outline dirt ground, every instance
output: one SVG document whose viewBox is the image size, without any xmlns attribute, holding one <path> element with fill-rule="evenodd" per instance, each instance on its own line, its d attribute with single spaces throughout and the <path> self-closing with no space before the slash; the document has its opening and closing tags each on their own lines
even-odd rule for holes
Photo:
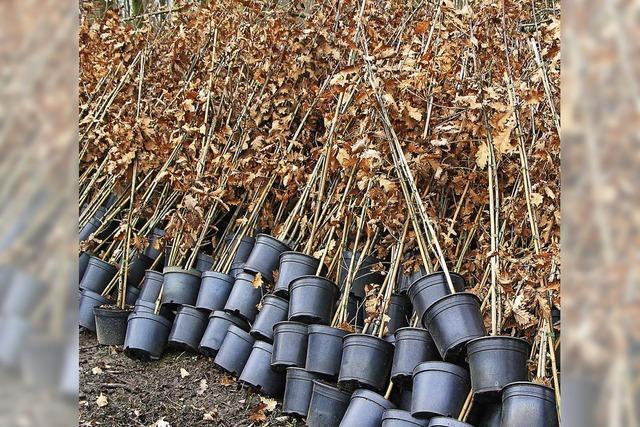
<svg viewBox="0 0 640 427">
<path fill-rule="evenodd" d="M 300 426 L 305 424 L 281 414 L 281 400 L 271 412 L 274 402 L 239 386 L 232 377 L 227 376 L 218 371 L 210 358 L 178 351 L 168 351 L 159 361 L 147 363 L 129 359 L 122 352 L 122 348 L 98 346 L 95 335 L 86 331 L 80 331 L 80 367 L 79 426 L 155 426 L 159 427 L 194 426 Z"/>
</svg>

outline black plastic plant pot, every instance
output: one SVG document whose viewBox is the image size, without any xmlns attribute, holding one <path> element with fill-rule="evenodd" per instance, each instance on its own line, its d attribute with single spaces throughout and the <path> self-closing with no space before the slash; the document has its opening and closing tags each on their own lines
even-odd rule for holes
<svg viewBox="0 0 640 427">
<path fill-rule="evenodd" d="M 153 313 L 155 310 L 155 303 L 147 301 L 139 300 L 135 303 L 134 308 L 134 313 L 144 312 Z"/>
<path fill-rule="evenodd" d="M 117 268 L 113 265 L 95 256 L 90 256 L 90 258 L 82 280 L 79 285 L 80 289 L 92 291 L 98 293 L 102 293 L 117 272 Z"/>
<path fill-rule="evenodd" d="M 273 352 L 271 362 L 271 367 L 276 370 L 283 371 L 287 368 L 292 367 L 300 367 L 304 369 L 307 355 L 308 337 L 308 325 L 302 323 L 290 321 L 284 321 L 276 324 L 274 327 Z"/>
<path fill-rule="evenodd" d="M 199 352 L 205 356 L 214 357 L 220 348 L 230 326 L 234 325 L 244 331 L 249 331 L 249 326 L 246 321 L 223 311 L 215 311 L 209 316 L 207 325 L 199 346 Z"/>
<path fill-rule="evenodd" d="M 241 240 L 232 262 L 232 265 L 237 263 L 240 264 L 240 263 L 244 264 L 247 260 L 252 251 L 256 241 L 256 239 L 250 236 L 244 236 Z"/>
<path fill-rule="evenodd" d="M 235 279 L 239 276 L 238 275 L 244 272 L 244 264 L 245 263 L 242 262 L 238 263 L 232 263 L 229 271 L 229 275 Z"/>
<path fill-rule="evenodd" d="M 127 323 L 128 316 L 133 312 L 130 310 L 121 310 L 114 307 L 94 307 L 97 340 L 100 345 L 123 345 L 124 343 L 127 329 Z"/>
<path fill-rule="evenodd" d="M 164 317 L 153 313 L 139 312 L 130 315 L 128 319 L 127 331 L 124 344 L 124 351 L 125 355 L 131 358 L 147 361 L 158 360 L 161 356 L 166 346 L 168 337 L 172 326 L 170 321 Z"/>
<path fill-rule="evenodd" d="M 197 352 L 198 348 L 207 325 L 207 319 L 208 313 L 199 310 L 192 306 L 182 305 L 177 311 L 170 334 L 168 338 L 168 343 L 170 347 L 193 352 Z"/>
<path fill-rule="evenodd" d="M 223 309 L 231 292 L 235 279 L 229 275 L 223 273 L 211 271 L 202 272 L 200 288 L 195 306 L 201 310 L 205 310 L 209 312 L 217 311 Z"/>
<path fill-rule="evenodd" d="M 165 231 L 159 228 L 155 228 L 152 233 L 152 234 L 149 238 L 149 245 L 145 248 L 144 253 L 146 256 L 154 260 L 163 253 L 159 245 L 156 244 L 157 241 L 165 235 Z"/>
<path fill-rule="evenodd" d="M 144 279 L 146 270 L 147 270 L 151 267 L 153 263 L 153 259 L 150 258 L 143 254 L 135 253 L 129 263 L 127 275 L 127 281 L 130 286 L 138 287 Z"/>
<path fill-rule="evenodd" d="M 356 328 L 362 328 L 364 325 L 365 310 L 363 300 L 356 297 L 351 293 L 348 298 L 347 313 L 348 315 L 347 322 L 352 325 Z"/>
<path fill-rule="evenodd" d="M 468 342 L 466 351 L 470 370 L 472 389 L 475 397 L 491 399 L 499 394 L 506 385 L 515 382 L 526 381 L 528 377 L 527 361 L 529 356 L 530 346 L 528 342 L 520 338 L 508 336 L 488 336 L 486 337 L 478 338 Z"/>
<path fill-rule="evenodd" d="M 99 228 L 101 224 L 100 220 L 95 218 L 91 218 L 84 226 L 79 233 L 79 241 L 81 242 L 85 241 Z"/>
<path fill-rule="evenodd" d="M 444 272 L 436 272 L 420 277 L 411 284 L 407 290 L 407 294 L 417 314 L 422 318 L 429 307 L 441 298 L 451 294 Z M 450 271 L 451 280 L 456 292 L 462 292 L 465 287 L 465 280 L 459 275 Z"/>
<path fill-rule="evenodd" d="M 429 420 L 419 419 L 412 416 L 410 412 L 400 409 L 388 409 L 383 413 L 381 427 L 427 427 L 429 424 Z"/>
<path fill-rule="evenodd" d="M 387 314 L 390 318 L 387 324 L 387 334 L 394 334 L 397 329 L 409 326 L 409 321 L 412 315 L 412 306 L 407 296 L 396 294 L 392 294 L 389 303 Z"/>
<path fill-rule="evenodd" d="M 171 309 L 176 309 L 181 305 L 195 305 L 199 291 L 201 277 L 201 273 L 195 269 L 185 270 L 179 267 L 166 267 L 163 271 L 164 278 L 161 304 Z"/>
<path fill-rule="evenodd" d="M 82 279 L 87 268 L 90 257 L 90 255 L 86 252 L 82 252 L 79 256 L 79 284 Z"/>
<path fill-rule="evenodd" d="M 285 373 L 274 370 L 270 366 L 273 347 L 271 344 L 261 341 L 255 341 L 252 351 L 239 378 L 239 382 L 248 385 L 261 393 L 274 397 L 282 395 L 285 385 Z"/>
<path fill-rule="evenodd" d="M 472 425 L 458 420 L 454 418 L 446 417 L 435 417 L 430 420 L 428 427 L 473 427 Z"/>
<path fill-rule="evenodd" d="M 319 259 L 299 252 L 291 251 L 280 254 L 279 275 L 273 293 L 283 298 L 289 298 L 289 287 L 291 282 L 302 276 L 315 275 L 319 265 Z M 326 273 L 326 267 L 322 270 Z"/>
<path fill-rule="evenodd" d="M 421 265 L 418 271 L 412 271 L 409 275 L 403 274 L 398 277 L 398 293 L 403 294 L 401 295 L 406 295 L 409 287 L 414 282 L 423 276 L 427 274 L 426 269 Z"/>
<path fill-rule="evenodd" d="M 127 288 L 125 296 L 125 304 L 128 305 L 132 306 L 135 304 L 139 297 L 140 293 L 140 289 L 136 287 L 132 286 L 127 286 Z"/>
<path fill-rule="evenodd" d="M 251 323 L 255 320 L 258 310 L 257 306 L 266 292 L 266 287 L 263 282 L 262 286 L 256 287 L 253 285 L 254 275 L 247 273 L 240 273 L 235 281 L 232 289 L 224 307 L 224 311 L 238 316 Z"/>
<path fill-rule="evenodd" d="M 213 264 L 213 257 L 209 255 L 202 252 L 199 252 L 196 257 L 194 268 L 202 273 L 206 271 L 210 270 Z"/>
<path fill-rule="evenodd" d="M 307 416 L 309 406 L 313 389 L 313 381 L 317 379 L 316 375 L 301 368 L 292 367 L 287 369 L 285 390 L 282 405 L 282 413 L 286 415 L 299 417 L 303 418 Z"/>
<path fill-rule="evenodd" d="M 340 390 L 328 384 L 318 380 L 313 380 L 313 389 L 307 415 L 306 424 L 310 427 L 338 427 L 348 407 L 350 398 L 350 394 Z"/>
<path fill-rule="evenodd" d="M 462 359 L 465 344 L 473 339 L 485 336 L 486 331 L 480 309 L 480 299 L 472 293 L 458 293 L 445 296 L 432 304 L 422 318 L 422 324 L 430 333 L 442 358 L 449 361 L 458 361 Z"/>
<path fill-rule="evenodd" d="M 387 410 L 396 408 L 394 404 L 377 393 L 365 389 L 361 389 L 354 392 L 351 397 L 348 407 L 339 426 L 346 427 L 356 426 L 365 427 L 377 427 L 381 426 L 383 413 Z"/>
<path fill-rule="evenodd" d="M 337 380 L 341 362 L 343 349 L 343 339 L 347 332 L 340 329 L 324 325 L 309 325 L 308 330 L 308 342 L 305 368 L 308 372 L 316 374 L 328 379 Z"/>
<path fill-rule="evenodd" d="M 234 325 L 230 325 L 224 339 L 214 360 L 215 365 L 227 372 L 236 375 L 242 373 L 252 351 L 255 340 L 249 333 Z"/>
<path fill-rule="evenodd" d="M 164 277 L 163 279 L 163 274 L 154 270 L 147 270 L 140 289 L 141 289 L 138 299 L 144 301 L 151 302 L 155 303 L 159 296 L 162 288 Z"/>
<path fill-rule="evenodd" d="M 503 390 L 502 395 L 502 404 L 501 427 L 555 427 L 559 426 L 557 415 L 555 394 L 553 389 L 545 386 L 529 382 L 516 382 L 506 386 Z"/>
<path fill-rule="evenodd" d="M 101 294 L 88 290 L 82 290 L 79 301 L 78 318 L 79 325 L 91 331 L 95 332 L 96 328 L 94 311 L 94 307 L 98 307 L 104 304 L 108 304 L 108 300 L 100 295 Z"/>
<path fill-rule="evenodd" d="M 274 325 L 287 319 L 288 309 L 288 300 L 269 294 L 264 296 L 261 303 L 262 308 L 257 315 L 255 321 L 252 326 L 250 333 L 255 338 L 269 343 L 273 343 L 274 335 Z"/>
<path fill-rule="evenodd" d="M 416 418 L 427 418 L 436 416 L 457 417 L 461 411 L 470 389 L 470 383 L 469 372 L 460 366 L 445 362 L 423 362 L 414 369 L 411 414 Z"/>
<path fill-rule="evenodd" d="M 267 282 L 273 283 L 273 271 L 278 269 L 280 255 L 284 252 L 291 250 L 289 246 L 271 236 L 264 234 L 259 234 L 256 239 L 255 243 L 249 256 L 245 263 L 244 270 L 255 274 L 260 273 Z"/>
<path fill-rule="evenodd" d="M 384 277 L 381 272 L 373 271 L 372 266 L 381 262 L 381 261 L 372 256 L 368 256 L 363 260 L 359 269 L 355 272 L 353 281 L 349 292 L 361 299 L 365 297 L 365 285 L 370 284 L 382 284 L 384 280 Z M 344 283 L 346 279 L 352 257 L 352 252 L 348 251 L 344 251 L 342 255 L 340 271 L 340 276 L 341 290 L 344 286 Z M 356 252 L 356 258 L 354 261 L 354 268 L 355 268 L 361 255 L 360 252 Z"/>
<path fill-rule="evenodd" d="M 323 277 L 313 275 L 311 276 L 302 276 L 293 281 L 290 286 L 289 311 L 288 318 L 292 321 L 297 321 L 309 324 L 328 324 L 331 322 L 339 291 L 338 287 L 334 283 L 328 279 Z"/>
<path fill-rule="evenodd" d="M 395 335 L 396 336 L 394 357 L 391 372 L 391 379 L 394 384 L 410 388 L 411 385 L 414 368 L 421 363 L 428 361 L 436 361 L 440 360 L 440 356 L 436 347 L 428 332 L 420 328 L 407 327 L 396 330 Z"/>
<path fill-rule="evenodd" d="M 394 346 L 388 342 L 375 336 L 355 333 L 344 336 L 341 366 L 338 379 L 338 388 L 351 391 L 360 388 L 366 388 L 380 392 L 386 388 L 393 360 Z"/>
</svg>

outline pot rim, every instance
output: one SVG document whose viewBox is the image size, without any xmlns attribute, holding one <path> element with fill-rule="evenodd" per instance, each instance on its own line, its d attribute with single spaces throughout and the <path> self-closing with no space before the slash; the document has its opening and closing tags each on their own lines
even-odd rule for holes
<svg viewBox="0 0 640 427">
<path fill-rule="evenodd" d="M 428 426 L 429 420 L 420 420 L 412 416 L 411 415 L 410 411 L 405 410 L 397 408 L 391 408 L 385 410 L 382 415 L 381 420 L 383 421 L 387 419 L 394 420 L 392 419 L 399 420 L 411 423 L 417 426 L 424 427 Z"/>
<path fill-rule="evenodd" d="M 274 337 L 279 332 L 290 332 L 297 333 L 303 335 L 308 335 L 308 325 L 304 323 L 294 321 L 284 320 L 274 324 L 273 329 Z M 281 329 L 287 326 L 291 327 L 289 328 Z M 301 330 L 304 329 L 304 332 Z"/>
<path fill-rule="evenodd" d="M 476 295 L 470 292 L 456 292 L 458 293 L 450 294 L 446 295 L 433 302 L 425 311 L 422 317 L 421 322 L 424 327 L 425 323 L 425 319 L 431 320 L 438 315 L 444 310 L 450 308 L 449 306 L 442 308 L 440 306 L 442 302 L 449 299 L 460 298 L 461 295 L 464 299 L 471 298 L 480 306 L 481 302 L 480 298 Z M 441 310 L 436 311 L 439 307 Z M 429 320 L 429 325 L 431 322 Z"/>
<path fill-rule="evenodd" d="M 82 289 L 81 294 L 81 296 L 84 296 L 90 299 L 97 301 L 104 301 L 103 304 L 109 303 L 108 302 L 108 300 L 99 293 L 86 289 Z"/>
<path fill-rule="evenodd" d="M 227 330 L 227 334 L 231 333 L 239 338 L 244 341 L 251 344 L 251 345 L 255 344 L 256 340 L 250 334 L 234 324 L 231 324 Z M 226 339 L 226 334 L 223 340 Z"/>
<path fill-rule="evenodd" d="M 173 266 L 168 266 L 163 269 L 163 276 L 167 273 L 183 273 L 194 276 L 198 278 L 201 278 L 201 274 L 198 270 L 191 268 L 193 269 L 186 270 L 181 267 Z"/>
<path fill-rule="evenodd" d="M 316 390 L 318 390 L 318 394 L 322 395 L 324 397 L 334 400 L 341 401 L 345 403 L 349 401 L 351 394 L 344 391 L 334 386 L 319 379 L 315 379 L 313 382 L 313 390 L 312 394 L 316 394 Z"/>
<path fill-rule="evenodd" d="M 204 311 L 193 305 L 185 304 L 181 304 L 177 309 L 176 316 L 181 314 L 193 317 L 204 320 L 208 319 L 208 313 L 202 312 Z"/>
<path fill-rule="evenodd" d="M 413 377 L 423 372 L 432 371 L 437 371 L 449 373 L 457 376 L 464 380 L 469 381 L 470 377 L 470 373 L 465 369 L 455 364 L 449 362 L 439 361 L 426 361 L 419 364 L 414 368 L 413 373 Z"/>
<path fill-rule="evenodd" d="M 273 349 L 273 345 L 261 340 L 255 340 L 254 344 L 253 345 L 253 349 L 259 349 L 264 351 L 270 354 L 272 354 Z"/>
<path fill-rule="evenodd" d="M 224 273 L 216 271 L 211 270 L 207 270 L 207 271 L 202 272 L 201 277 L 202 279 L 211 277 L 213 278 L 220 279 L 224 281 L 232 284 L 236 280 L 231 275 Z"/>
<path fill-rule="evenodd" d="M 502 389 L 502 401 L 504 402 L 506 399 L 517 396 L 522 396 L 531 397 L 548 401 L 555 404 L 555 390 L 548 386 L 528 381 L 517 381 L 505 385 Z M 508 389 L 518 386 L 525 386 L 537 389 L 541 391 L 545 394 L 550 394 L 549 398 L 546 398 L 546 396 L 521 393 L 517 393 L 511 392 L 513 394 L 510 394 Z"/>
<path fill-rule="evenodd" d="M 305 276 L 300 276 L 289 283 L 289 289 L 290 293 L 295 288 L 301 287 L 306 285 L 304 283 L 300 284 L 301 279 L 309 279 L 313 278 L 320 282 L 325 283 L 332 285 L 332 287 L 338 291 L 340 290 L 339 286 L 331 280 L 325 277 L 316 275 L 303 275 Z M 306 286 L 318 286 L 318 284 L 307 284 Z"/>
<path fill-rule="evenodd" d="M 262 301 L 263 306 L 268 304 L 285 310 L 288 310 L 289 301 L 279 296 L 272 293 L 268 293 L 270 294 L 265 294 L 262 298 L 261 303 Z M 276 301 L 280 303 L 280 306 L 276 303 L 273 302 Z"/>
<path fill-rule="evenodd" d="M 141 318 L 159 323 L 163 325 L 170 330 L 172 326 L 172 322 L 167 319 L 162 315 L 148 312 L 133 312 L 128 318 L 128 323 L 129 321 Z"/>
<path fill-rule="evenodd" d="M 424 335 L 424 339 L 420 341 L 427 341 L 432 342 L 433 340 L 429 331 L 423 328 L 419 327 L 405 326 L 406 327 L 399 328 L 395 330 L 393 335 L 396 337 L 396 340 L 401 339 L 400 337 L 398 337 L 399 334 L 408 335 L 407 337 L 401 338 L 406 340 L 413 338 L 414 340 L 418 340 L 420 338 L 417 336 L 409 336 L 410 331 L 413 335 Z"/>
<path fill-rule="evenodd" d="M 290 246 L 276 238 L 268 234 L 264 233 L 258 233 L 256 237 L 255 243 L 257 244 L 259 240 L 269 246 L 275 249 L 282 249 L 275 246 L 282 245 L 282 247 L 286 248 L 285 251 L 291 251 L 292 250 Z"/>
<path fill-rule="evenodd" d="M 522 353 L 528 355 L 530 351 L 531 347 L 530 343 L 526 340 L 524 338 L 505 335 L 487 335 L 480 337 L 474 338 L 468 341 L 466 345 L 467 347 L 467 356 L 484 351 L 493 350 L 502 350 L 519 351 L 517 348 L 507 348 L 503 347 L 493 348 L 483 348 L 475 349 L 469 348 L 475 343 L 485 341 L 510 341 L 514 343 L 523 344 L 525 347 L 524 351 L 520 351 Z"/>
<path fill-rule="evenodd" d="M 365 389 L 358 389 L 351 395 L 351 400 L 358 398 L 364 399 L 376 404 L 384 409 L 390 409 L 395 408 L 395 405 L 390 401 L 386 399 L 381 395 L 371 390 Z"/>
<path fill-rule="evenodd" d="M 435 278 L 437 276 L 443 276 L 444 284 L 447 284 L 446 278 L 443 271 L 441 270 L 439 271 L 423 275 L 411 282 L 406 289 L 407 295 L 412 294 L 411 289 L 413 289 L 414 285 L 419 282 L 425 279 Z M 449 276 L 458 276 L 462 281 L 465 288 L 466 286 L 466 280 L 458 273 L 449 271 Z M 442 282 L 433 282 L 435 283 L 425 284 L 423 288 L 427 288 L 441 283 Z M 455 293 L 461 293 L 460 291 Z"/>
<path fill-rule="evenodd" d="M 293 379 L 311 382 L 319 377 L 318 376 L 308 371 L 304 368 L 298 367 L 288 367 L 286 370 L 286 380 Z"/>
<path fill-rule="evenodd" d="M 432 417 L 429 421 L 429 426 L 431 426 L 431 423 L 435 421 L 438 422 L 442 422 L 438 420 L 453 420 L 457 423 L 459 427 L 473 427 L 473 426 L 469 424 L 451 417 L 435 416 L 437 417 Z M 448 424 L 441 424 L 441 426 L 445 426 Z"/>
<path fill-rule="evenodd" d="M 117 272 L 117 267 L 113 264 L 101 259 L 97 255 L 93 255 L 91 254 L 87 265 L 92 264 L 106 271 L 108 266 L 110 270 L 116 270 Z"/>
<path fill-rule="evenodd" d="M 94 315 L 97 317 L 110 317 L 112 318 L 127 317 L 134 312 L 132 309 L 121 309 L 117 308 L 113 309 L 100 306 L 93 307 Z"/>
<path fill-rule="evenodd" d="M 143 283 L 145 279 L 149 278 L 152 280 L 157 280 L 162 281 L 163 279 L 163 273 L 157 271 L 152 269 L 147 269 L 144 274 L 143 281 Z"/>
<path fill-rule="evenodd" d="M 312 324 L 308 326 L 308 333 L 309 335 L 313 333 L 318 334 L 331 336 L 335 336 L 340 338 L 344 338 L 350 332 L 328 325 Z"/>
</svg>

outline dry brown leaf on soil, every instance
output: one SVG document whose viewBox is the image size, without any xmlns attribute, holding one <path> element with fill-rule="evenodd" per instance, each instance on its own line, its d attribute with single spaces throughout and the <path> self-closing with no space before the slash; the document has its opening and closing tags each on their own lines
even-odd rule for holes
<svg viewBox="0 0 640 427">
<path fill-rule="evenodd" d="M 108 398 L 102 393 L 100 393 L 100 394 L 96 400 L 96 403 L 98 407 L 103 407 L 107 405 L 108 403 Z"/>
<path fill-rule="evenodd" d="M 182 368 L 180 368 L 180 374 L 181 378 L 184 378 L 190 375 L 188 371 L 186 369 Z"/>
<path fill-rule="evenodd" d="M 235 381 L 232 376 L 228 375 L 223 375 L 220 377 L 219 384 L 225 387 L 227 387 L 231 386 L 235 384 Z"/>
</svg>

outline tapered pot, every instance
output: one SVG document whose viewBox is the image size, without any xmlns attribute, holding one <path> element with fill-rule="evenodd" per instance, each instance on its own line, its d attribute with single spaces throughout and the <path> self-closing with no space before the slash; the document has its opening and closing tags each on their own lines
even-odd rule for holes
<svg viewBox="0 0 640 427">
<path fill-rule="evenodd" d="M 155 310 L 155 303 L 141 300 L 138 300 L 134 306 L 134 313 L 144 312 L 153 313 Z"/>
<path fill-rule="evenodd" d="M 289 298 L 289 287 L 291 282 L 302 276 L 315 275 L 319 265 L 319 259 L 299 252 L 291 251 L 280 254 L 279 275 L 273 293 L 283 298 Z M 322 270 L 326 272 L 326 267 Z"/>
<path fill-rule="evenodd" d="M 402 295 L 406 295 L 410 285 L 421 277 L 427 274 L 426 269 L 421 265 L 418 271 L 413 271 L 409 274 L 405 274 L 399 275 L 397 281 L 397 285 L 398 293 Z"/>
<path fill-rule="evenodd" d="M 211 312 L 223 309 L 231 292 L 235 279 L 229 275 L 223 273 L 211 271 L 203 271 L 201 278 L 201 282 L 198 295 L 195 306 L 201 310 Z"/>
<path fill-rule="evenodd" d="M 274 333 L 274 325 L 287 319 L 288 309 L 288 300 L 269 294 L 263 297 L 261 304 L 262 308 L 257 315 L 250 332 L 253 337 L 264 342 L 273 343 Z"/>
<path fill-rule="evenodd" d="M 87 268 L 90 257 L 88 253 L 84 251 L 80 253 L 79 258 L 79 284 L 82 279 Z"/>
<path fill-rule="evenodd" d="M 153 260 L 147 256 L 136 252 L 133 256 L 129 262 L 127 274 L 127 283 L 134 287 L 138 287 L 144 279 L 146 270 L 148 270 L 153 265 Z"/>
<path fill-rule="evenodd" d="M 244 272 L 244 264 L 245 263 L 241 262 L 239 263 L 235 263 L 231 264 L 229 272 L 229 275 L 235 279 L 237 278 L 239 274 Z"/>
<path fill-rule="evenodd" d="M 408 297 L 397 294 L 392 294 L 389 303 L 387 314 L 389 316 L 389 320 L 387 324 L 387 334 L 394 334 L 396 330 L 409 326 L 409 322 L 412 314 L 412 307 Z"/>
<path fill-rule="evenodd" d="M 351 395 L 328 384 L 314 379 L 312 394 L 307 415 L 306 424 L 310 427 L 338 427 L 347 409 Z"/>
<path fill-rule="evenodd" d="M 125 340 L 128 320 L 128 316 L 133 312 L 130 310 L 121 310 L 114 307 L 108 307 L 104 308 L 100 307 L 94 307 L 97 340 L 100 345 L 123 345 Z"/>
<path fill-rule="evenodd" d="M 101 222 L 95 218 L 91 218 L 79 232 L 79 241 L 82 242 L 88 240 L 91 235 L 100 227 Z"/>
<path fill-rule="evenodd" d="M 203 252 L 199 252 L 196 257 L 194 268 L 202 273 L 206 271 L 210 270 L 213 264 L 213 257 Z"/>
<path fill-rule="evenodd" d="M 117 272 L 117 268 L 115 266 L 92 255 L 90 258 L 82 280 L 79 285 L 80 289 L 87 290 L 98 293 L 102 293 L 113 278 Z"/>
<path fill-rule="evenodd" d="M 394 409 L 395 405 L 384 397 L 372 391 L 364 389 L 361 389 L 354 392 L 352 395 L 347 409 L 340 424 L 341 427 L 361 426 L 362 427 L 380 427 L 382 424 L 382 417 L 385 411 L 389 409 Z"/>
<path fill-rule="evenodd" d="M 554 390 L 545 386 L 528 382 L 516 382 L 506 386 L 502 392 L 502 404 L 501 427 L 555 427 L 559 426 L 556 407 L 556 402 Z"/>
<path fill-rule="evenodd" d="M 412 416 L 410 412 L 400 409 L 388 409 L 383 413 L 381 427 L 427 427 L 429 423 L 429 420 L 419 419 Z"/>
<path fill-rule="evenodd" d="M 355 329 L 364 327 L 365 310 L 363 300 L 358 298 L 351 293 L 348 298 L 347 313 L 348 313 L 347 322 L 348 323 L 354 326 Z"/>
<path fill-rule="evenodd" d="M 253 283 L 254 275 L 247 273 L 240 273 L 236 279 L 229 296 L 225 304 L 224 311 L 238 316 L 251 323 L 255 321 L 258 310 L 257 306 L 266 292 L 266 287 L 263 281 L 261 286 L 255 287 Z"/>
<path fill-rule="evenodd" d="M 95 332 L 96 328 L 95 319 L 94 308 L 104 304 L 108 304 L 108 300 L 97 293 L 89 290 L 82 290 L 79 301 L 78 318 L 79 325 L 91 331 Z"/>
<path fill-rule="evenodd" d="M 138 299 L 142 301 L 150 302 L 155 303 L 159 296 L 162 288 L 164 277 L 163 279 L 163 274 L 154 270 L 146 270 L 144 278 L 141 286 L 141 290 Z"/>
<path fill-rule="evenodd" d="M 162 254 L 162 249 L 159 241 L 165 234 L 164 230 L 159 228 L 155 228 L 152 233 L 152 234 L 149 238 L 149 245 L 145 248 L 144 253 L 146 256 L 154 260 Z"/>
<path fill-rule="evenodd" d="M 406 327 L 399 329 L 395 332 L 395 349 L 391 373 L 391 380 L 397 385 L 407 387 L 411 387 L 413 372 L 416 366 L 426 361 L 436 361 L 440 360 L 440 356 L 436 347 L 427 330 L 419 328 Z"/>
<path fill-rule="evenodd" d="M 290 287 L 289 320 L 310 324 L 328 324 L 331 322 L 339 291 L 338 287 L 328 279 L 320 276 L 304 276 L 298 278 L 291 283 Z"/>
<path fill-rule="evenodd" d="M 201 278 L 201 273 L 195 269 L 185 270 L 179 267 L 166 267 L 163 271 L 164 278 L 161 304 L 171 309 L 176 309 L 181 305 L 194 305 L 197 299 Z"/>
<path fill-rule="evenodd" d="M 127 331 L 124 344 L 124 353 L 129 357 L 147 361 L 159 359 L 164 351 L 171 328 L 171 322 L 161 315 L 150 313 L 139 312 L 130 315 L 128 319 Z"/>
<path fill-rule="evenodd" d="M 488 336 L 475 339 L 467 343 L 467 355 L 470 371 L 472 389 L 476 397 L 486 398 L 491 400 L 498 395 L 507 384 L 520 381 L 526 381 L 528 377 L 527 361 L 529 357 L 530 347 L 529 343 L 523 339 L 509 336 Z"/>
<path fill-rule="evenodd" d="M 393 359 L 394 346 L 388 342 L 375 336 L 355 333 L 344 336 L 343 351 L 338 381 L 338 387 L 344 390 L 354 390 L 358 388 L 367 388 L 379 392 L 385 390 L 389 376 Z"/>
<path fill-rule="evenodd" d="M 168 340 L 168 343 L 170 347 L 193 352 L 197 352 L 201 340 L 205 329 L 207 325 L 207 317 L 208 313 L 198 310 L 196 307 L 184 305 L 178 308 Z"/>
<path fill-rule="evenodd" d="M 249 331 L 249 324 L 244 320 L 238 317 L 223 311 L 215 311 L 208 317 L 208 323 L 199 345 L 199 352 L 206 356 L 213 357 L 219 350 L 230 326 L 234 325 L 242 330 L 246 332 Z"/>
<path fill-rule="evenodd" d="M 325 378 L 333 380 L 337 379 L 341 363 L 343 348 L 343 339 L 347 332 L 343 330 L 329 326 L 323 325 L 309 325 L 308 330 L 308 342 L 305 368 L 308 372 L 316 374 Z"/>
<path fill-rule="evenodd" d="M 303 418 L 307 416 L 309 405 L 313 390 L 313 381 L 317 379 L 317 375 L 309 372 L 302 368 L 291 367 L 287 369 L 285 390 L 282 405 L 282 413 L 286 415 L 299 417 Z"/>
<path fill-rule="evenodd" d="M 273 397 L 282 395 L 285 384 L 285 373 L 272 369 L 270 365 L 273 347 L 271 344 L 261 341 L 255 341 L 252 351 L 239 378 L 240 382 L 248 385 L 262 393 Z"/>
<path fill-rule="evenodd" d="M 255 238 L 250 236 L 245 236 L 241 238 L 240 243 L 237 249 L 231 264 L 244 264 L 247 260 L 255 244 Z M 230 246 L 233 240 L 234 236 L 228 236 L 225 238 L 226 246 L 231 249 Z"/>
<path fill-rule="evenodd" d="M 240 375 L 251 354 L 251 351 L 256 340 L 247 332 L 234 325 L 230 325 L 228 330 L 213 362 L 218 367 L 234 375 Z"/>
<path fill-rule="evenodd" d="M 407 294 L 417 314 L 422 318 L 429 307 L 441 298 L 451 294 L 444 272 L 439 272 L 425 275 L 412 282 L 407 290 Z M 450 271 L 451 281 L 456 292 L 462 292 L 465 287 L 465 280 L 459 275 Z"/>
<path fill-rule="evenodd" d="M 372 267 L 381 261 L 372 256 L 367 256 L 363 261 L 360 267 L 355 273 L 353 281 L 351 285 L 350 292 L 360 299 L 365 298 L 365 285 L 370 284 L 382 284 L 384 280 L 384 276 L 379 271 L 374 271 Z M 344 285 L 352 258 L 352 252 L 344 251 L 342 255 L 340 271 L 340 276 L 341 290 L 344 286 Z M 354 268 L 356 267 L 360 256 L 360 252 L 356 252 L 356 258 L 354 261 Z"/>
<path fill-rule="evenodd" d="M 430 333 L 442 358 L 449 361 L 456 361 L 462 359 L 465 346 L 468 341 L 487 335 L 480 309 L 480 299 L 472 293 L 458 293 L 443 297 L 431 305 L 422 318 L 422 324 Z"/>
<path fill-rule="evenodd" d="M 244 267 L 245 271 L 255 274 L 260 273 L 265 281 L 273 283 L 273 271 L 278 269 L 280 255 L 284 252 L 292 250 L 289 246 L 271 236 L 264 234 L 259 234 L 256 239 L 255 243 Z"/>
<path fill-rule="evenodd" d="M 307 354 L 308 338 L 308 326 L 302 323 L 289 321 L 284 321 L 276 324 L 274 328 L 273 352 L 271 362 L 271 367 L 276 370 L 283 371 L 290 367 L 297 367 L 304 368 Z"/>
<path fill-rule="evenodd" d="M 423 362 L 414 369 L 411 414 L 416 418 L 427 418 L 436 416 L 457 417 L 462 409 L 470 388 L 470 380 L 468 371 L 461 367 L 448 362 Z"/>
<path fill-rule="evenodd" d="M 473 427 L 472 425 L 458 420 L 454 418 L 446 417 L 435 417 L 430 420 L 428 427 Z"/>
</svg>

